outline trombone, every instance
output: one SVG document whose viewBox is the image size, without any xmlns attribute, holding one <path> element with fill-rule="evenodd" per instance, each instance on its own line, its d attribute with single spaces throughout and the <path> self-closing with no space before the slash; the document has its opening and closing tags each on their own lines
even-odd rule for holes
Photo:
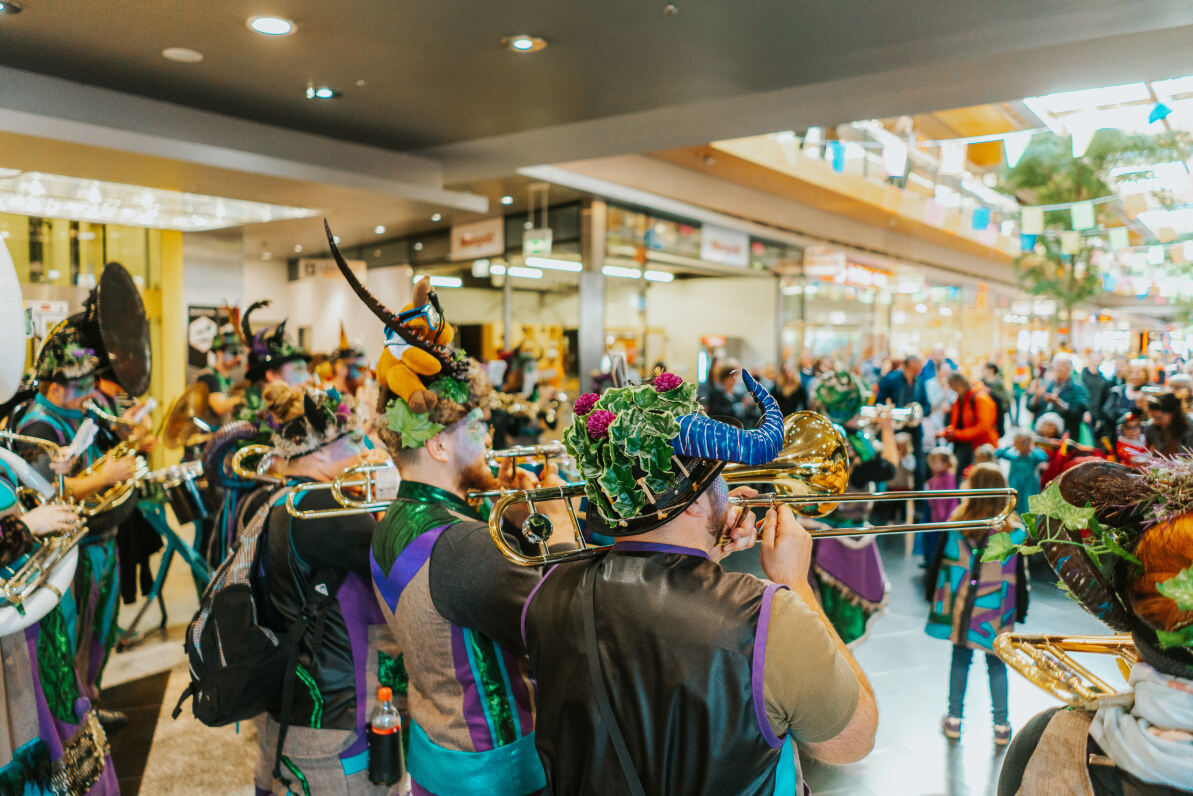
<svg viewBox="0 0 1193 796">
<path fill-rule="evenodd" d="M 918 403 L 912 402 L 903 407 L 897 407 L 887 410 L 884 406 L 869 405 L 860 408 L 858 426 L 865 427 L 875 424 L 881 412 L 885 410 L 889 412 L 895 430 L 918 427 L 921 423 L 924 415 L 922 406 Z"/>
<path fill-rule="evenodd" d="M 993 649 L 999 657 L 1029 681 L 1072 707 L 1093 711 L 1101 704 L 1130 704 L 1134 694 L 1116 690 L 1075 659 L 1071 653 L 1107 654 L 1114 656 L 1120 674 L 1127 680 L 1131 668 L 1140 658 L 1130 634 L 1095 636 L 1042 635 L 1013 633 L 1002 633 L 994 639 Z"/>
<path fill-rule="evenodd" d="M 239 449 L 233 454 L 230 464 L 230 468 L 236 476 L 243 480 L 273 485 L 285 485 L 285 479 L 269 473 L 269 467 L 276 455 L 275 450 L 269 446 L 260 444 L 252 444 Z M 260 458 L 255 468 L 251 469 L 247 466 L 246 458 L 259 456 Z"/>
<path fill-rule="evenodd" d="M 993 528 L 1003 525 L 1016 509 L 1017 493 L 1013 488 L 847 493 L 849 458 L 847 444 L 841 432 L 824 416 L 811 412 L 798 412 L 784 419 L 784 446 L 774 461 L 761 466 L 729 465 L 721 473 L 728 483 L 771 484 L 778 492 L 749 498 L 730 497 L 730 503 L 744 507 L 787 505 L 804 516 L 819 517 L 834 511 L 839 503 L 975 498 L 1003 498 L 1002 508 L 989 518 L 887 526 L 816 529 L 808 531 L 814 537 L 835 537 L 951 530 L 960 531 Z M 589 546 L 584 539 L 570 501 L 585 494 L 583 483 L 530 490 L 511 491 L 499 497 L 489 516 L 490 538 L 507 559 L 522 566 L 536 566 L 593 558 L 607 551 L 610 546 Z M 537 510 L 537 502 L 565 499 L 579 548 L 550 552 L 546 546 L 552 530 L 550 519 Z M 522 536 L 540 550 L 531 556 L 512 546 L 503 534 L 504 513 L 513 507 L 524 504 L 529 513 L 521 527 Z M 589 511 L 600 510 L 590 502 Z"/>
</svg>

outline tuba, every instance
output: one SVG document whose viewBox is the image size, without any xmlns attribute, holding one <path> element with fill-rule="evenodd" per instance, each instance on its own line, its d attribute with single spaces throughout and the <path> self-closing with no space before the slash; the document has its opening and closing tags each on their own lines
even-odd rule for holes
<svg viewBox="0 0 1193 796">
<path fill-rule="evenodd" d="M 1124 680 L 1129 677 L 1131 667 L 1140 660 L 1131 634 L 1096 636 L 1079 636 L 1002 633 L 994 640 L 993 649 L 999 657 L 1026 679 L 1071 707 L 1093 711 L 1103 704 L 1130 704 L 1134 694 L 1117 690 L 1074 657 L 1074 653 L 1114 656 L 1117 667 Z"/>
</svg>

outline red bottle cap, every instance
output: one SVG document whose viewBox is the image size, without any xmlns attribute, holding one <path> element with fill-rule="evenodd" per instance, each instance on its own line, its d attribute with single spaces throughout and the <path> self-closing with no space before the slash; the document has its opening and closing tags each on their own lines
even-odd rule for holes
<svg viewBox="0 0 1193 796">
<path fill-rule="evenodd" d="M 391 688 L 382 686 L 378 690 L 377 695 L 379 700 L 383 702 L 392 700 L 392 692 Z"/>
</svg>

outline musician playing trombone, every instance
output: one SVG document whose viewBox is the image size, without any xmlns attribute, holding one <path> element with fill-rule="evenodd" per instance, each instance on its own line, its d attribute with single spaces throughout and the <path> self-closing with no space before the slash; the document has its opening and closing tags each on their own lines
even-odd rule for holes
<svg viewBox="0 0 1193 796">
<path fill-rule="evenodd" d="M 734 506 L 721 472 L 727 460 L 755 466 L 774 460 L 783 443 L 783 419 L 775 400 L 745 372 L 743 377 L 764 414 L 760 428 L 747 431 L 708 419 L 695 401 L 695 386 L 663 372 L 647 383 L 581 396 L 563 440 L 586 474 L 589 528 L 617 539 L 611 550 L 551 567 L 524 606 L 521 631 L 539 687 L 535 741 L 546 772 L 548 794 L 802 794 L 795 741 L 816 757 L 837 764 L 858 761 L 872 748 L 878 714 L 869 684 L 818 605 L 807 583 L 812 541 L 785 504 L 768 511 L 763 522 L 761 563 L 770 581 L 722 569 L 717 562 L 728 553 L 755 544 L 754 514 Z M 733 493 L 749 497 L 757 493 L 741 486 Z"/>
</svg>

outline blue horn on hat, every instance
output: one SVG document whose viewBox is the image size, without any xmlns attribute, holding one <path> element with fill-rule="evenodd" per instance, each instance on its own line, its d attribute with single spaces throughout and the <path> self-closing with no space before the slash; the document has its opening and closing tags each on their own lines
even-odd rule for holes
<svg viewBox="0 0 1193 796">
<path fill-rule="evenodd" d="M 697 413 L 679 417 L 680 432 L 671 442 L 673 449 L 681 455 L 752 465 L 764 464 L 773 460 L 782 448 L 784 436 L 782 412 L 773 397 L 744 369 L 741 377 L 754 398 L 764 410 L 762 422 L 757 428 L 750 430 L 742 429 Z"/>
</svg>

